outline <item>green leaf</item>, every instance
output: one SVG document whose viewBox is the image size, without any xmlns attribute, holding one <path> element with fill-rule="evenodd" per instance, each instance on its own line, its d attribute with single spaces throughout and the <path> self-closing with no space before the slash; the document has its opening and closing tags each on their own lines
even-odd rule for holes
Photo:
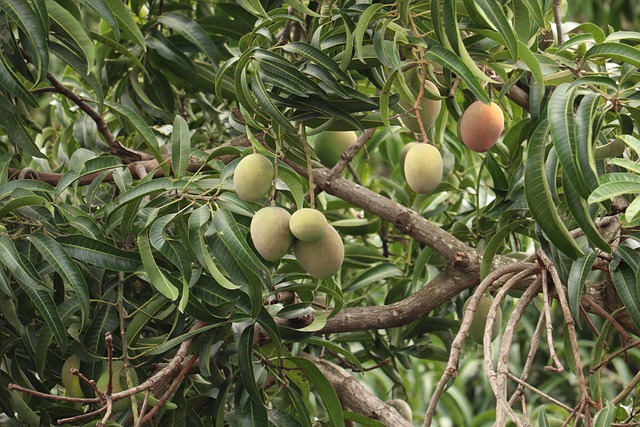
<svg viewBox="0 0 640 427">
<path fill-rule="evenodd" d="M 614 261 L 610 264 L 615 266 L 610 269 L 610 274 L 617 292 L 636 328 L 640 327 L 640 299 L 637 290 L 637 285 L 636 270 L 631 266 L 625 262 L 620 262 L 620 247 L 614 256 Z"/>
<path fill-rule="evenodd" d="M 351 363 L 359 370 L 364 370 L 358 358 L 350 352 L 341 346 L 332 341 L 316 336 L 313 336 L 306 340 L 307 345 L 313 345 L 327 348 L 327 349 L 332 351 L 341 355 Z"/>
<path fill-rule="evenodd" d="M 0 9 L 8 16 L 9 20 L 15 23 L 27 36 L 33 45 L 34 48 L 36 68 L 38 70 L 36 84 L 40 81 L 44 79 L 48 71 L 49 61 L 49 52 L 47 44 L 48 22 L 44 22 L 40 14 L 38 2 L 34 2 L 35 10 L 24 0 L 4 0 L 0 2 Z"/>
<path fill-rule="evenodd" d="M 585 257 L 581 257 L 572 263 L 571 270 L 567 281 L 568 293 L 568 300 L 572 315 L 577 325 L 581 328 L 580 300 L 584 292 L 585 282 L 597 257 L 594 251 L 589 251 Z"/>
<path fill-rule="evenodd" d="M 103 0 L 118 20 L 119 28 L 129 40 L 139 45 L 144 51 L 146 48 L 145 39 L 133 17 L 130 9 L 126 7 L 122 1 L 118 0 Z M 115 30 L 113 34 L 116 34 Z"/>
<path fill-rule="evenodd" d="M 95 60 L 94 47 L 93 43 L 83 25 L 67 10 L 53 0 L 47 0 L 46 2 L 51 22 L 55 25 L 58 36 L 61 40 L 68 41 L 72 41 L 82 52 L 84 61 L 87 63 L 88 70 L 92 69 Z"/>
<path fill-rule="evenodd" d="M 40 206 L 45 205 L 48 201 L 47 199 L 33 193 L 28 190 L 16 189 L 8 200 L 0 208 L 0 219 L 4 218 L 9 213 L 23 206 Z"/>
<path fill-rule="evenodd" d="M 257 274 L 262 280 L 266 280 L 268 274 L 266 268 L 250 248 L 246 240 L 246 236 L 241 233 L 237 223 L 231 212 L 223 208 L 219 208 L 214 215 L 213 224 L 220 238 L 229 251 L 238 261 L 255 274 Z"/>
<path fill-rule="evenodd" d="M 616 407 L 611 401 L 607 401 L 605 407 L 598 412 L 595 416 L 593 423 L 594 427 L 610 427 L 612 424 L 614 416 L 616 412 Z"/>
<path fill-rule="evenodd" d="M 254 324 L 249 324 L 241 333 L 236 344 L 238 349 L 237 355 L 238 359 L 238 365 L 244 387 L 251 398 L 256 404 L 264 405 L 264 400 L 256 382 L 253 363 L 254 335 Z"/>
<path fill-rule="evenodd" d="M 188 41 L 194 45 L 203 53 L 207 56 L 212 63 L 217 64 L 220 58 L 217 48 L 209 36 L 196 21 L 190 19 L 183 15 L 170 12 L 157 17 L 158 21 L 182 35 Z"/>
<path fill-rule="evenodd" d="M 363 53 L 363 43 L 365 34 L 371 21 L 380 17 L 377 11 L 386 6 L 384 3 L 375 3 L 368 6 L 362 13 L 359 18 L 355 29 L 353 33 L 355 44 L 357 58 L 360 60 L 364 60 Z"/>
<path fill-rule="evenodd" d="M 510 53 L 513 61 L 517 61 L 519 57 L 519 44 L 513 29 L 505 14 L 501 5 L 497 0 L 476 0 L 476 3 L 484 13 L 489 23 L 502 37 L 505 43 L 506 48 Z"/>
<path fill-rule="evenodd" d="M 120 40 L 120 30 L 117 18 L 109 6 L 106 0 L 80 0 L 83 4 L 88 6 L 95 10 L 111 29 L 114 35 L 116 40 Z"/>
<path fill-rule="evenodd" d="M 0 248 L 3 254 L 0 260 L 9 270 L 16 279 L 21 288 L 29 298 L 35 307 L 51 330 L 58 344 L 61 348 L 65 348 L 67 343 L 66 332 L 59 315 L 58 310 L 48 290 L 45 290 L 42 284 L 38 283 L 38 279 L 34 278 L 28 270 L 31 270 L 25 266 L 13 242 L 6 236 L 0 234 Z"/>
<path fill-rule="evenodd" d="M 434 46 L 425 53 L 425 59 L 431 59 L 438 63 L 444 67 L 448 68 L 461 78 L 472 92 L 477 99 L 487 104 L 491 102 L 490 98 L 479 82 L 477 77 L 465 63 L 458 56 L 451 52 L 440 46 Z"/>
<path fill-rule="evenodd" d="M 148 230 L 146 230 L 139 234 L 136 239 L 142 262 L 144 271 L 148 276 L 150 284 L 159 292 L 167 298 L 172 301 L 176 300 L 179 295 L 179 291 L 177 287 L 171 283 L 157 265 L 152 250 L 149 239 Z"/>
<path fill-rule="evenodd" d="M 165 307 L 168 302 L 168 300 L 159 294 L 155 294 L 150 300 L 146 301 L 144 305 L 139 308 L 127 326 L 125 332 L 125 338 L 129 347 L 133 346 L 139 337 L 142 331 L 149 322 L 154 319 L 157 314 Z"/>
<path fill-rule="evenodd" d="M 283 129 L 291 134 L 295 134 L 296 132 L 295 128 L 291 123 L 275 105 L 269 95 L 263 82 L 259 76 L 254 76 L 251 87 L 259 105 L 264 111 L 263 115 L 270 118 L 283 127 Z"/>
<path fill-rule="evenodd" d="M 313 362 L 301 357 L 291 357 L 286 360 L 291 360 L 298 366 L 304 375 L 314 386 L 321 398 L 327 411 L 329 417 L 328 424 L 337 427 L 341 427 L 345 425 L 342 407 L 334 388 L 317 366 Z"/>
<path fill-rule="evenodd" d="M 293 171 L 290 167 L 282 163 L 278 163 L 278 177 L 287 187 L 293 197 L 295 201 L 296 207 L 298 209 L 302 208 L 304 204 L 304 191 L 300 175 Z"/>
<path fill-rule="evenodd" d="M 625 194 L 633 194 L 640 193 L 640 176 L 637 182 L 616 181 L 612 182 L 606 182 L 602 184 L 589 196 L 588 203 L 594 203 L 612 199 Z"/>
<path fill-rule="evenodd" d="M 344 416 L 345 420 L 349 420 L 355 422 L 359 425 L 366 427 L 385 427 L 385 424 L 377 420 L 368 418 L 358 413 L 350 411 L 345 411 Z"/>
<path fill-rule="evenodd" d="M 352 80 L 349 75 L 344 72 L 332 58 L 317 48 L 308 44 L 300 42 L 290 42 L 283 46 L 282 49 L 291 53 L 300 55 L 310 60 L 314 63 L 322 67 L 344 81 L 345 82 L 351 82 Z"/>
<path fill-rule="evenodd" d="M 155 346 L 150 350 L 145 352 L 145 355 L 149 356 L 156 355 L 160 355 L 177 346 L 188 339 L 194 336 L 198 335 L 207 331 L 218 327 L 218 324 L 211 324 L 198 329 L 187 332 L 181 335 L 166 341 L 159 345 Z"/>
<path fill-rule="evenodd" d="M 79 303 L 81 315 L 81 330 L 89 323 L 90 309 L 90 298 L 88 286 L 80 269 L 76 263 L 60 244 L 50 236 L 40 232 L 29 235 L 28 240 L 33 243 L 42 256 L 54 269 L 62 278 L 67 285 L 71 286 Z"/>
<path fill-rule="evenodd" d="M 384 263 L 371 268 L 363 272 L 344 288 L 345 292 L 356 290 L 376 282 L 385 280 L 394 277 L 400 277 L 404 275 L 403 271 L 393 264 L 388 264 Z"/>
<path fill-rule="evenodd" d="M 593 93 L 585 96 L 580 102 L 576 115 L 576 124 L 577 150 L 576 154 L 577 168 L 579 169 L 589 191 L 593 191 L 599 185 L 594 157 L 594 141 L 596 137 L 599 126 L 599 120 L 596 114 L 600 103 L 601 97 L 599 94 Z"/>
<path fill-rule="evenodd" d="M 518 51 L 519 58 L 523 61 L 528 68 L 535 80 L 537 84 L 532 86 L 532 89 L 537 87 L 538 95 L 538 99 L 543 99 L 545 90 L 544 81 L 544 77 L 542 69 L 536 57 L 522 42 L 518 41 L 519 50 Z"/>
<path fill-rule="evenodd" d="M 172 166 L 174 174 L 178 179 L 186 175 L 189 162 L 191 145 L 190 147 L 190 136 L 188 124 L 180 115 L 176 115 L 173 124 L 173 131 L 171 136 L 172 156 Z"/>
<path fill-rule="evenodd" d="M 578 194 L 584 199 L 588 198 L 589 192 L 585 180 L 577 165 L 577 153 L 578 149 L 573 108 L 575 97 L 575 90 L 571 90 L 568 83 L 564 83 L 557 87 L 551 96 L 548 107 L 548 119 L 553 143 L 563 170 L 563 175 L 567 177 L 568 181 Z"/>
<path fill-rule="evenodd" d="M 0 86 L 6 90 L 12 95 L 21 100 L 31 107 L 33 108 L 38 106 L 38 103 L 36 99 L 22 82 L 22 81 L 14 72 L 11 65 L 7 63 L 7 61 L 4 55 L 0 55 Z"/>
<path fill-rule="evenodd" d="M 625 63 L 640 68 L 640 49 L 625 44 L 609 42 L 596 44 L 587 51 L 585 55 L 585 59 L 596 58 L 604 58 L 617 60 L 621 63 Z"/>
<path fill-rule="evenodd" d="M 60 243 L 71 257 L 95 266 L 109 270 L 120 272 L 135 272 L 143 265 L 138 253 L 123 250 L 102 241 L 97 240 L 81 235 L 72 235 L 57 238 L 58 243 Z"/>
<path fill-rule="evenodd" d="M 545 173 L 545 164 L 544 160 L 546 143 L 548 139 L 548 123 L 543 118 L 532 131 L 527 149 L 527 159 L 524 178 L 525 194 L 529 208 L 533 217 L 547 237 L 555 246 L 572 259 L 576 259 L 582 255 L 582 251 L 568 231 L 564 223 L 557 213 L 554 201 L 551 196 L 548 182 Z"/>
<path fill-rule="evenodd" d="M 506 224 L 506 225 L 495 232 L 489 241 L 483 252 L 482 262 L 480 272 L 481 279 L 484 279 L 491 272 L 493 260 L 498 250 L 505 240 L 514 230 L 528 222 L 527 220 L 521 219 Z"/>
</svg>

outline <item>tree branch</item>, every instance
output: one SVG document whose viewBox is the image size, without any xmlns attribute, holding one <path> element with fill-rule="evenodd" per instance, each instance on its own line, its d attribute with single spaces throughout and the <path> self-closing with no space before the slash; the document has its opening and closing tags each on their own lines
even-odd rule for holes
<svg viewBox="0 0 640 427">
<path fill-rule="evenodd" d="M 366 388 L 352 375 L 347 371 L 339 366 L 329 361 L 317 357 L 310 354 L 302 354 L 302 356 L 311 361 L 317 366 L 331 383 L 343 405 L 358 413 L 372 419 L 379 420 L 388 426 L 401 427 L 409 427 L 413 425 L 401 416 L 396 409 L 386 404 L 375 396 L 370 390 Z"/>
</svg>

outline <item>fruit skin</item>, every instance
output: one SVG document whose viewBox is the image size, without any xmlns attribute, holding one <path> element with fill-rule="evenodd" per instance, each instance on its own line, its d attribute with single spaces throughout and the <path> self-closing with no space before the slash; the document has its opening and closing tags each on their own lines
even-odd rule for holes
<svg viewBox="0 0 640 427">
<path fill-rule="evenodd" d="M 354 144 L 357 139 L 357 134 L 353 131 L 324 131 L 316 136 L 314 140 L 314 150 L 321 163 L 329 169 L 339 162 L 341 156 L 350 146 Z"/>
<path fill-rule="evenodd" d="M 441 100 L 432 99 L 428 98 L 426 93 L 424 93 L 418 109 L 425 131 L 429 129 L 435 122 L 441 110 Z M 421 75 L 417 72 L 419 67 L 415 67 L 403 73 L 407 84 L 412 93 L 414 98 L 418 96 L 420 91 Z M 420 133 L 421 129 L 415 114 L 412 112 L 401 117 L 402 123 L 414 133 Z M 414 103 L 410 96 L 401 89 L 399 91 L 400 98 L 399 105 L 407 111 L 413 107 Z M 437 94 L 439 93 L 437 86 L 429 80 L 424 80 L 425 92 L 431 92 Z"/>
<path fill-rule="evenodd" d="M 126 387 L 126 374 L 124 371 L 125 365 L 123 361 L 119 360 L 113 360 L 112 365 L 113 376 L 112 383 L 112 394 L 113 394 L 123 391 Z M 101 373 L 96 383 L 97 388 L 102 392 L 106 392 L 108 387 L 109 375 L 108 363 L 105 362 Z M 130 399 L 126 398 L 114 402 L 112 408 L 113 412 L 124 412 L 131 404 Z M 132 368 L 131 373 L 134 384 L 137 384 L 137 376 Z"/>
<path fill-rule="evenodd" d="M 289 223 L 290 230 L 294 237 L 304 242 L 313 243 L 318 241 L 324 236 L 328 223 L 323 213 L 317 210 L 309 208 L 304 208 L 298 210 L 292 214 Z"/>
<path fill-rule="evenodd" d="M 269 261 L 276 261 L 282 258 L 293 244 L 294 238 L 289 228 L 291 216 L 285 209 L 278 207 L 265 207 L 256 212 L 250 224 L 250 234 L 254 245 L 259 254 L 265 259 Z"/>
<path fill-rule="evenodd" d="M 233 182 L 237 193 L 244 200 L 248 202 L 256 202 L 263 198 L 271 189 L 274 176 L 274 169 L 270 160 L 262 154 L 254 153 L 243 158 L 238 164 L 235 169 Z"/>
<path fill-rule="evenodd" d="M 79 369 L 81 361 L 79 357 L 74 354 L 67 358 L 64 363 L 61 373 L 62 379 L 62 383 L 66 390 L 65 395 L 71 397 L 76 397 L 80 398 L 85 397 L 82 390 L 79 376 L 73 375 L 70 371 L 71 368 Z"/>
<path fill-rule="evenodd" d="M 494 299 L 484 294 L 480 298 L 468 333 L 468 337 L 475 342 L 479 344 L 483 344 L 483 339 L 487 316 L 491 305 Z M 492 330 L 492 340 L 495 340 L 500 330 L 502 321 L 502 311 L 500 307 L 498 307 L 496 313 L 496 318 Z M 465 311 L 471 299 L 470 297 L 465 303 L 463 308 L 463 312 Z"/>
<path fill-rule="evenodd" d="M 400 165 L 403 176 L 404 176 L 404 166 L 407 154 L 410 149 L 419 144 L 420 143 L 413 141 L 415 142 L 410 142 L 403 146 L 400 152 Z"/>
<path fill-rule="evenodd" d="M 340 236 L 333 226 L 328 225 L 323 238 L 317 242 L 313 243 L 309 243 L 298 240 L 294 242 L 294 253 L 299 262 L 302 266 L 311 276 L 322 279 L 326 279 L 331 277 L 340 270 L 344 259 L 344 246 Z"/>
<path fill-rule="evenodd" d="M 494 103 L 486 104 L 480 101 L 476 101 L 467 108 L 460 119 L 459 126 L 459 135 L 465 145 L 470 149 L 476 152 L 486 152 L 494 146 L 502 132 L 504 128 L 504 114 L 498 105 Z"/>
<path fill-rule="evenodd" d="M 443 170 L 443 164 L 442 157 L 438 149 L 432 145 L 424 143 L 420 143 L 412 147 L 407 153 L 404 164 L 404 170 L 405 178 L 410 188 L 417 193 L 422 194 L 427 194 L 434 190 L 442 180 Z"/>
</svg>

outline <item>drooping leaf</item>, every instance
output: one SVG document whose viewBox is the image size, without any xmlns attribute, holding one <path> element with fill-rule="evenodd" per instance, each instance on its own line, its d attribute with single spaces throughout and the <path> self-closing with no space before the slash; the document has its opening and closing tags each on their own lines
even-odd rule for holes
<svg viewBox="0 0 640 427">
<path fill-rule="evenodd" d="M 567 283 L 568 291 L 568 301 L 574 319 L 579 328 L 581 326 L 580 300 L 583 294 L 586 280 L 596 259 L 596 255 L 594 251 L 589 251 L 586 256 L 580 258 L 573 262 Z"/>
</svg>

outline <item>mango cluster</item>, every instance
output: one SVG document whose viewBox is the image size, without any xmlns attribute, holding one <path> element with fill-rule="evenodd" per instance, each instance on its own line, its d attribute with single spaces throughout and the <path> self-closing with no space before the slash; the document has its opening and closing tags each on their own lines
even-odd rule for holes
<svg viewBox="0 0 640 427">
<path fill-rule="evenodd" d="M 286 210 L 280 207 L 265 207 L 256 212 L 251 222 L 250 233 L 253 244 L 260 255 L 268 261 L 276 261 L 282 258 L 292 246 L 296 257 L 303 268 L 313 277 L 324 279 L 329 278 L 339 271 L 344 259 L 344 246 L 340 236 L 333 226 L 329 225 L 324 215 L 318 210 L 307 208 L 299 209 L 292 215 Z"/>
</svg>

